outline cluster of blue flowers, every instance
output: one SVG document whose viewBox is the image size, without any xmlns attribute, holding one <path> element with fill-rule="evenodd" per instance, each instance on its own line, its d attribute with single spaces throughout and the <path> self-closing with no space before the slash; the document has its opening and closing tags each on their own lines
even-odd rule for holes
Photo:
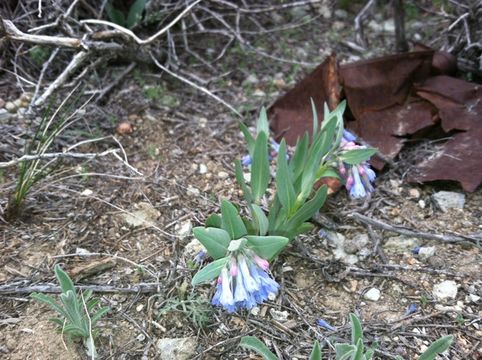
<svg viewBox="0 0 482 360">
<path fill-rule="evenodd" d="M 372 184 L 375 180 L 376 176 L 375 172 L 371 169 L 369 164 L 365 161 L 358 165 L 351 165 L 341 162 L 339 164 L 339 173 L 345 180 L 345 186 L 351 198 L 356 199 L 365 197 L 370 192 L 374 191 Z M 343 137 L 340 144 L 340 150 L 342 151 L 358 149 L 364 148 L 364 146 L 355 144 L 356 136 L 347 130 L 344 130 Z"/>
<path fill-rule="evenodd" d="M 215 295 L 212 300 L 213 305 L 222 307 L 231 313 L 241 309 L 251 309 L 257 305 L 268 299 L 274 299 L 278 291 L 279 285 L 267 272 L 269 268 L 269 264 L 267 260 L 261 258 L 249 249 L 246 249 L 237 254 L 232 254 L 227 264 L 222 270 L 217 282 Z"/>
</svg>

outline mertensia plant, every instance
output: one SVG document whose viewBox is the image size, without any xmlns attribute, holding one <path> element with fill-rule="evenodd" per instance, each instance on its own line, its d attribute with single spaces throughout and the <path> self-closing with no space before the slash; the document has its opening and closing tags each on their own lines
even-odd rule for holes
<svg viewBox="0 0 482 360">
<path fill-rule="evenodd" d="M 81 339 L 88 355 L 93 359 L 97 356 L 94 340 L 97 334 L 96 324 L 101 317 L 107 313 L 110 309 L 109 307 L 103 307 L 95 311 L 100 300 L 92 298 L 92 291 L 88 290 L 82 293 L 77 293 L 73 283 L 68 274 L 57 265 L 54 270 L 62 291 L 60 295 L 60 304 L 51 296 L 40 293 L 32 293 L 31 297 L 36 300 L 47 304 L 58 313 L 60 317 L 49 319 L 53 322 L 58 325 L 61 332 L 74 341 Z"/>
<path fill-rule="evenodd" d="M 325 105 L 323 123 L 319 124 L 313 102 L 313 126 L 311 140 L 307 133 L 298 141 L 290 157 L 285 140 L 278 144 L 269 142 L 269 128 L 266 110 L 262 108 L 254 137 L 243 123 L 239 124 L 246 140 L 249 155 L 241 161 L 235 161 L 236 179 L 243 192 L 246 207 L 246 211 L 241 211 L 229 201 L 223 200 L 221 204 L 221 214 L 213 214 L 207 220 L 204 227 L 193 228 L 193 234 L 203 245 L 214 261 L 199 271 L 192 279 L 192 286 L 217 278 L 216 291 L 211 303 L 232 312 L 242 309 L 250 309 L 268 299 L 272 299 L 276 296 L 279 286 L 269 273 L 269 262 L 274 258 L 298 235 L 310 231 L 313 225 L 308 221 L 323 206 L 328 192 L 326 186 L 321 186 L 315 191 L 314 186 L 322 177 L 335 177 L 346 183 L 347 188 L 360 185 L 368 188 L 373 178 L 365 162 L 375 153 L 376 149 L 358 146 L 347 137 L 352 135 L 344 130 L 343 113 L 347 103 L 343 102 L 332 112 Z M 272 177 L 269 146 L 276 152 L 274 177 Z M 244 178 L 243 163 L 250 166 L 251 173 L 249 183 Z M 270 185 L 274 185 L 276 190 L 273 196 L 268 196 L 267 191 Z M 351 181 L 347 173 L 355 173 L 359 176 Z M 343 167 L 344 173 L 340 173 Z"/>
</svg>

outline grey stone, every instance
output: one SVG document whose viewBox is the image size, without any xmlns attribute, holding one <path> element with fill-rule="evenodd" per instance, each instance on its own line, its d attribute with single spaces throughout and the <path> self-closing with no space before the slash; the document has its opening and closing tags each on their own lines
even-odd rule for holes
<svg viewBox="0 0 482 360">
<path fill-rule="evenodd" d="M 454 208 L 459 209 L 463 209 L 465 202 L 465 195 L 461 193 L 445 191 L 440 191 L 432 195 L 432 198 L 435 203 L 443 212 L 447 212 L 450 209 Z"/>
<path fill-rule="evenodd" d="M 184 338 L 167 338 L 159 339 L 156 345 L 159 351 L 159 359 L 164 360 L 189 360 L 193 358 L 195 354 L 195 350 L 197 345 L 196 339 L 192 337 L 188 337 Z"/>
<path fill-rule="evenodd" d="M 251 74 L 243 81 L 243 85 L 250 84 L 250 85 L 254 85 L 259 83 L 259 79 L 257 78 L 255 74 Z"/>
<path fill-rule="evenodd" d="M 458 287 L 454 280 L 446 280 L 442 282 L 438 284 L 437 284 L 433 287 L 432 294 L 436 300 L 438 300 L 455 299 L 457 295 Z"/>
<path fill-rule="evenodd" d="M 350 239 L 346 239 L 344 246 L 345 251 L 350 254 L 355 254 L 357 253 L 367 246 L 369 242 L 369 238 L 367 234 L 358 234 L 354 236 L 354 237 Z"/>
<path fill-rule="evenodd" d="M 14 103 L 9 101 L 5 104 L 5 108 L 11 113 L 15 113 L 17 109 L 17 108 Z"/>
<path fill-rule="evenodd" d="M 353 265 L 353 264 L 357 263 L 359 259 L 356 255 L 352 254 L 348 254 L 345 249 L 345 245 L 346 239 L 342 234 L 330 231 L 326 231 L 326 237 L 328 241 L 329 246 L 333 248 L 332 252 L 336 260 L 340 260 L 347 264 Z"/>
<path fill-rule="evenodd" d="M 11 119 L 14 115 L 7 110 L 5 109 L 0 109 L 0 121 L 5 121 Z"/>
</svg>

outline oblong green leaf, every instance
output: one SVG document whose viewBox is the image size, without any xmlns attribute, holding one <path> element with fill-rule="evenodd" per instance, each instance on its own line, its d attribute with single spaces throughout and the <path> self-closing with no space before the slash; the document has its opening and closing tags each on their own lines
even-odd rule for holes
<svg viewBox="0 0 482 360">
<path fill-rule="evenodd" d="M 195 286 L 200 283 L 210 281 L 214 279 L 220 275 L 221 271 L 225 266 L 228 260 L 228 256 L 214 261 L 206 266 L 195 274 L 191 282 L 192 286 Z"/>
<path fill-rule="evenodd" d="M 335 344 L 336 359 L 339 360 L 346 360 L 351 359 L 351 358 L 356 352 L 357 348 L 355 345 L 347 344 Z"/>
<path fill-rule="evenodd" d="M 69 290 L 73 291 L 73 293 L 75 293 L 75 289 L 74 285 L 72 281 L 66 272 L 63 271 L 59 265 L 55 265 L 54 271 L 61 287 L 62 291 L 62 292 L 66 293 Z"/>
<path fill-rule="evenodd" d="M 288 229 L 295 229 L 303 223 L 311 218 L 323 205 L 326 199 L 327 195 L 327 185 L 322 185 L 324 186 L 320 187 L 314 197 L 303 205 L 288 221 L 286 225 Z"/>
<path fill-rule="evenodd" d="M 244 136 L 245 140 L 247 144 L 248 151 L 251 157 L 253 157 L 254 150 L 255 144 L 255 140 L 248 128 L 244 123 L 240 122 L 239 125 L 242 132 Z"/>
<path fill-rule="evenodd" d="M 320 345 L 318 341 L 319 340 L 315 340 L 313 348 L 309 358 L 309 360 L 322 360 L 322 357 Z"/>
<path fill-rule="evenodd" d="M 286 208 L 288 214 L 294 210 L 295 200 L 296 202 L 296 196 L 293 184 L 292 179 L 286 158 L 286 144 L 284 138 L 280 145 L 277 161 L 277 165 L 276 180 L 277 194 L 282 205 L 282 206 Z"/>
<path fill-rule="evenodd" d="M 269 136 L 269 125 L 267 113 L 266 108 L 263 106 L 260 112 L 260 114 L 257 123 L 257 135 L 258 135 L 263 132 L 268 136 Z"/>
<path fill-rule="evenodd" d="M 434 360 L 437 354 L 439 354 L 445 351 L 449 348 L 453 341 L 453 336 L 447 335 L 449 336 L 444 336 L 440 338 L 431 344 L 426 350 L 419 358 L 418 360 Z"/>
<path fill-rule="evenodd" d="M 256 139 L 251 170 L 251 186 L 254 200 L 257 204 L 265 193 L 269 183 L 270 178 L 269 167 L 268 153 L 267 144 L 267 134 L 263 132 L 258 134 Z"/>
<path fill-rule="evenodd" d="M 131 28 L 135 26 L 140 21 L 142 17 L 142 13 L 144 10 L 146 4 L 146 0 L 136 0 L 130 7 L 126 22 L 126 27 L 130 29 Z"/>
<path fill-rule="evenodd" d="M 248 246 L 254 250 L 256 254 L 265 259 L 270 260 L 276 256 L 289 242 L 288 238 L 281 236 L 245 236 L 248 241 Z"/>
<path fill-rule="evenodd" d="M 194 235 L 201 243 L 206 249 L 208 253 L 213 259 L 217 259 L 221 258 L 225 256 L 231 239 L 227 231 L 220 229 L 212 227 L 208 228 L 201 227 L 197 227 L 192 230 Z"/>
<path fill-rule="evenodd" d="M 252 203 L 252 197 L 251 190 L 246 183 L 244 177 L 244 173 L 243 171 L 241 162 L 237 159 L 235 161 L 235 174 L 238 185 L 240 186 L 243 192 L 244 197 L 247 203 L 250 204 Z"/>
<path fill-rule="evenodd" d="M 309 140 L 308 133 L 305 132 L 303 137 L 297 142 L 294 154 L 289 164 L 291 170 L 293 175 L 293 181 L 297 182 L 296 181 L 303 172 L 304 167 L 305 163 L 308 153 Z"/>
<path fill-rule="evenodd" d="M 367 148 L 363 149 L 359 149 L 349 150 L 342 153 L 339 157 L 340 160 L 348 164 L 352 165 L 356 165 L 361 163 L 362 162 L 367 160 L 371 157 L 377 153 L 377 149 L 373 148 Z"/>
<path fill-rule="evenodd" d="M 263 236 L 267 234 L 269 226 L 268 218 L 267 217 L 263 210 L 258 205 L 254 204 L 251 205 L 253 212 L 253 217 L 256 222 L 258 230 L 259 230 L 259 235 Z"/>
<path fill-rule="evenodd" d="M 259 354 L 265 360 L 278 360 L 277 356 L 271 352 L 267 346 L 257 338 L 252 336 L 243 336 L 239 344 L 239 346 L 240 346 L 247 349 L 252 350 Z"/>
<path fill-rule="evenodd" d="M 220 228 L 222 227 L 222 220 L 220 215 L 216 214 L 212 214 L 206 219 L 205 223 L 205 227 L 209 227 Z"/>
<path fill-rule="evenodd" d="M 224 199 L 221 204 L 222 222 L 222 228 L 227 231 L 231 239 L 238 239 L 244 236 L 248 233 L 246 228 L 241 217 L 240 216 L 238 211 L 234 205 L 230 202 Z"/>
<path fill-rule="evenodd" d="M 358 340 L 362 340 L 363 342 L 363 330 L 360 322 L 358 318 L 355 314 L 351 313 L 349 315 L 351 323 L 352 333 L 352 344 L 357 344 Z"/>
</svg>

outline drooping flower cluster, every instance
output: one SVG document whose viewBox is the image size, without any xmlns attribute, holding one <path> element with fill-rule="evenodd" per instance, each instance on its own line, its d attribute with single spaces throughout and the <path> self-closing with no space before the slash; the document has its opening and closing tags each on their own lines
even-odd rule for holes
<svg viewBox="0 0 482 360">
<path fill-rule="evenodd" d="M 365 161 L 357 165 L 350 165 L 340 161 L 338 166 L 340 175 L 345 179 L 345 186 L 351 198 L 356 199 L 365 197 L 370 192 L 374 191 L 372 184 L 376 178 L 376 174 L 370 167 L 367 161 Z M 356 136 L 347 130 L 344 130 L 342 139 L 340 145 L 340 150 L 342 151 L 358 149 L 362 149 L 366 147 L 355 143 L 356 139 Z"/>
<path fill-rule="evenodd" d="M 279 285 L 276 281 L 272 279 L 268 273 L 269 265 L 268 261 L 258 256 L 252 251 L 248 249 L 245 249 L 241 252 L 232 253 L 226 265 L 222 270 L 217 282 L 215 295 L 212 300 L 213 305 L 222 307 L 231 313 L 243 308 L 248 310 L 268 299 L 273 299 L 276 295 L 278 291 Z"/>
</svg>

